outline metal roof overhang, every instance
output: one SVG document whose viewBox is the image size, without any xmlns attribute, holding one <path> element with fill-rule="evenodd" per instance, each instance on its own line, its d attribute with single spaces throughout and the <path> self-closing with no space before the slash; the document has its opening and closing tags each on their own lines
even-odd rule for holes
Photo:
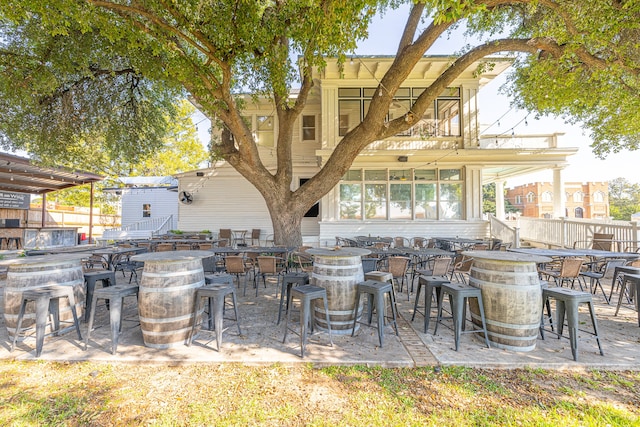
<svg viewBox="0 0 640 427">
<path fill-rule="evenodd" d="M 53 168 L 40 166 L 35 162 L 30 159 L 17 156 L 5 153 L 0 153 L 0 191 L 14 192 L 36 194 L 43 194 L 89 183 L 100 181 L 104 179 L 104 177 L 91 173 L 83 171 L 60 168 Z"/>
</svg>

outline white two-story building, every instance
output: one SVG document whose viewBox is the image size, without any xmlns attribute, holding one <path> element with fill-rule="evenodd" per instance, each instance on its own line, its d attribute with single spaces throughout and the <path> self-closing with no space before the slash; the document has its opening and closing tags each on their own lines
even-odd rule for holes
<svg viewBox="0 0 640 427">
<path fill-rule="evenodd" d="M 372 143 L 362 151 L 340 183 L 320 200 L 303 221 L 303 237 L 305 242 L 316 245 L 333 244 L 336 235 L 346 237 L 360 235 L 437 237 L 442 236 L 488 236 L 488 227 L 482 213 L 482 185 L 496 181 L 499 195 L 505 179 L 522 174 L 552 168 L 558 185 L 562 185 L 561 171 L 567 160 L 578 149 L 558 147 L 558 134 L 542 134 L 525 136 L 481 135 L 478 117 L 478 101 L 482 87 L 510 66 L 511 59 L 493 58 L 493 68 L 477 73 L 477 64 L 470 67 L 447 89 L 443 92 L 414 127 L 392 138 Z M 393 61 L 393 57 L 357 57 L 340 69 L 335 62 L 316 74 L 314 88 L 294 134 L 294 189 L 316 173 L 345 134 L 362 119 L 383 75 Z M 262 196 L 227 163 L 220 162 L 207 169 L 178 174 L 180 190 L 193 194 L 192 203 L 179 205 L 178 229 L 189 230 L 229 228 L 249 230 L 259 228 L 264 237 L 272 233 L 271 221 Z M 412 102 L 450 63 L 451 57 L 431 56 L 423 59 L 398 91 L 388 118 L 400 117 L 408 111 Z M 247 96 L 246 119 L 251 125 L 264 162 L 268 166 L 274 158 L 277 127 L 273 106 L 267 103 L 255 104 Z M 562 201 L 558 201 L 557 211 L 562 212 Z"/>
</svg>

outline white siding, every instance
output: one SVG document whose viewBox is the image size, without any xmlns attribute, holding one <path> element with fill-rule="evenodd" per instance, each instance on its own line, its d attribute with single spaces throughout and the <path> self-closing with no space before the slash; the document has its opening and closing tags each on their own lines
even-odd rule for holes
<svg viewBox="0 0 640 427">
<path fill-rule="evenodd" d="M 193 202 L 189 205 L 180 204 L 178 218 L 178 229 L 185 231 L 196 231 L 209 230 L 217 234 L 220 228 L 245 229 L 249 231 L 255 228 L 259 228 L 263 237 L 272 233 L 271 221 L 263 198 L 254 187 L 234 170 L 228 167 L 215 168 L 209 176 L 197 177 L 195 172 L 186 174 L 180 177 L 180 191 L 185 190 L 193 193 Z"/>
<path fill-rule="evenodd" d="M 122 190 L 121 224 L 124 226 L 154 218 L 164 218 L 173 215 L 175 221 L 178 215 L 178 193 L 164 188 L 142 188 L 126 188 Z M 151 204 L 151 218 L 143 217 L 143 204 Z"/>
</svg>

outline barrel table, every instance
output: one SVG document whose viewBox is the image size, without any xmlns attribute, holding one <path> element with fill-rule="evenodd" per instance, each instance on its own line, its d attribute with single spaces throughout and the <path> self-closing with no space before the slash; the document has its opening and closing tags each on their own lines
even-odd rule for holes
<svg viewBox="0 0 640 427">
<path fill-rule="evenodd" d="M 364 276 L 361 257 L 372 253 L 367 249 L 347 247 L 343 248 L 310 248 L 306 252 L 314 256 L 313 269 L 310 281 L 312 284 L 326 289 L 330 324 L 332 334 L 351 335 L 354 328 L 354 309 L 357 299 L 357 285 L 364 281 Z M 328 327 L 326 320 L 326 315 L 323 303 L 319 300 L 314 302 L 314 314 L 315 322 L 320 330 L 327 331 Z M 359 319 L 362 313 L 362 303 L 357 309 L 357 318 Z M 356 323 L 356 331 L 360 325 Z"/>
<path fill-rule="evenodd" d="M 542 292 L 536 264 L 551 262 L 552 259 L 547 257 L 497 251 L 462 251 L 463 255 L 473 258 L 469 279 L 470 285 L 481 289 L 489 341 L 495 347 L 514 351 L 525 352 L 534 350 L 540 325 L 542 305 Z M 474 324 L 481 328 L 481 322 L 478 305 L 473 300 L 470 307 Z"/>
<path fill-rule="evenodd" d="M 139 287 L 138 309 L 144 345 L 153 348 L 164 349 L 180 345 L 187 344 L 193 325 L 193 315 L 195 308 L 197 289 L 205 285 L 205 280 L 202 259 L 211 256 L 211 251 L 188 251 L 156 252 L 135 255 L 131 257 L 131 261 L 145 262 Z M 195 320 L 200 323 L 200 318 Z"/>
<path fill-rule="evenodd" d="M 82 317 L 83 304 L 85 300 L 84 279 L 81 260 L 87 254 L 60 254 L 18 258 L 0 262 L 3 265 L 7 265 L 7 278 L 3 293 L 4 309 L 4 319 L 10 338 L 14 335 L 16 331 L 18 317 L 22 301 L 22 295 L 24 291 L 55 285 L 62 286 L 68 286 L 73 288 L 76 305 L 76 310 L 78 317 Z M 26 307 L 21 328 L 25 328 L 35 330 L 35 302 L 30 302 Z M 60 322 L 73 322 L 73 315 L 66 299 L 62 299 L 60 303 Z"/>
</svg>

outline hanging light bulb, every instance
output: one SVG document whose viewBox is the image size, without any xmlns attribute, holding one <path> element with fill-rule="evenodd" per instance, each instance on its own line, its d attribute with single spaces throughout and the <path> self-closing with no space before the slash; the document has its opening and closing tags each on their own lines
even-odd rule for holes
<svg viewBox="0 0 640 427">
<path fill-rule="evenodd" d="M 383 95 L 383 92 L 381 87 L 380 87 L 378 95 L 381 96 Z"/>
</svg>

